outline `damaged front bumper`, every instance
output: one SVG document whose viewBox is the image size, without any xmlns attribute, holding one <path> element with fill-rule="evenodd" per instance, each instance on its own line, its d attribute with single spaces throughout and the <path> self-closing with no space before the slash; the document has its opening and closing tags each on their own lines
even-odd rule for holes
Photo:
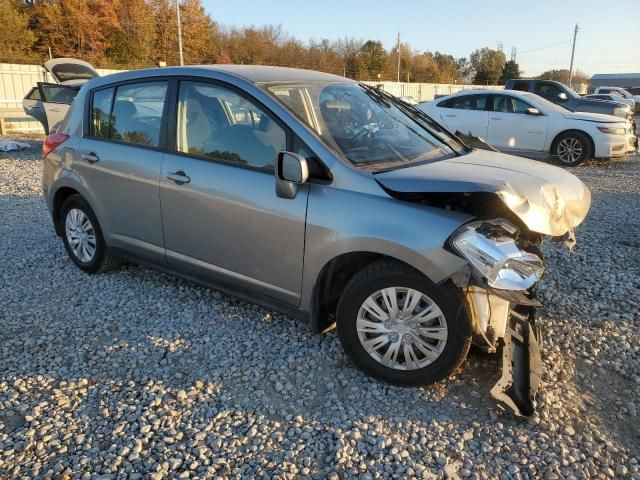
<svg viewBox="0 0 640 480">
<path fill-rule="evenodd" d="M 539 330 L 535 322 L 535 306 L 518 306 L 510 311 L 510 316 L 504 339 L 502 359 L 502 374 L 499 380 L 491 390 L 491 394 L 495 399 L 511 409 L 517 416 L 530 417 L 535 413 L 536 405 L 536 395 L 541 384 L 542 370 L 541 345 L 541 338 Z"/>
<path fill-rule="evenodd" d="M 530 294 L 518 291 L 497 290 L 485 287 L 469 285 L 466 289 L 466 302 L 474 327 L 474 332 L 479 342 L 486 345 L 490 352 L 496 352 L 502 342 L 502 374 L 499 380 L 491 390 L 491 395 L 504 406 L 510 408 L 518 417 L 531 417 L 536 411 L 536 395 L 541 384 L 542 370 L 541 347 L 541 335 L 535 321 L 536 307 L 541 304 Z"/>
</svg>

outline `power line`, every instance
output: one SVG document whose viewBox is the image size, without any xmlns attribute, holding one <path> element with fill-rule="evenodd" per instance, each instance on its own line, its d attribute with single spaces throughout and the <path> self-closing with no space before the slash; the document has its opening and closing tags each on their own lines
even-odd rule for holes
<svg viewBox="0 0 640 480">
<path fill-rule="evenodd" d="M 527 50 L 521 51 L 517 53 L 520 55 L 525 54 L 550 48 L 566 44 L 571 42 L 571 39 L 570 39 L 552 44 L 545 46 Z"/>
</svg>

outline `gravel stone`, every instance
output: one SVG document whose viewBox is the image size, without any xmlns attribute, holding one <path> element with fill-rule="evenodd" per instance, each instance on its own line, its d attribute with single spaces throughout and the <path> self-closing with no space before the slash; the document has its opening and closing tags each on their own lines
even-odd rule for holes
<svg viewBox="0 0 640 480">
<path fill-rule="evenodd" d="M 640 158 L 592 162 L 571 170 L 588 184 L 593 194 L 591 213 L 576 233 L 578 244 L 572 255 L 554 241 L 542 245 L 548 268 L 537 289 L 542 305 L 539 322 L 543 333 L 544 388 L 536 417 L 522 423 L 497 407 L 488 392 L 499 376 L 499 357 L 472 350 L 462 370 L 445 381 L 426 388 L 404 388 L 378 383 L 354 368 L 342 351 L 335 332 L 317 336 L 303 322 L 137 265 L 126 264 L 107 274 L 87 275 L 74 266 L 54 232 L 42 195 L 41 139 L 17 138 L 32 145 L 27 151 L 0 153 L 0 449 L 0 478 L 92 479 L 235 478 L 426 478 L 517 479 L 640 478 L 640 424 L 637 420 L 640 387 Z"/>
</svg>

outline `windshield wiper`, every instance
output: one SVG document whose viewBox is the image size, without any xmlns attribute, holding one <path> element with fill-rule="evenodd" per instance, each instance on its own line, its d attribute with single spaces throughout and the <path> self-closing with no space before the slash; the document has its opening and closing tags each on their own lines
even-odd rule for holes
<svg viewBox="0 0 640 480">
<path fill-rule="evenodd" d="M 383 95 L 396 105 L 401 110 L 414 118 L 420 119 L 428 124 L 431 128 L 452 140 L 460 146 L 456 148 L 446 139 L 441 136 L 443 135 L 435 135 L 437 138 L 454 151 L 458 151 L 460 147 L 465 148 L 466 146 L 460 139 L 446 130 L 432 118 L 421 110 L 412 105 L 411 105 L 388 93 L 389 92 L 380 91 L 382 95 Z"/>
<path fill-rule="evenodd" d="M 428 115 L 417 108 L 378 88 L 375 88 L 365 84 L 359 84 L 372 98 L 377 99 L 387 107 L 393 104 L 405 113 L 415 119 L 419 119 L 427 124 L 431 129 L 436 131 L 431 133 L 452 150 L 457 152 L 460 148 L 464 149 L 468 148 L 460 139 L 443 128 L 434 120 Z M 454 147 L 448 139 L 443 137 L 447 137 L 460 146 Z M 435 132 L 443 134 L 442 136 Z"/>
<path fill-rule="evenodd" d="M 370 97 L 377 103 L 381 104 L 386 107 L 390 107 L 391 105 L 387 98 L 383 95 L 381 90 L 378 89 L 365 84 L 360 83 L 359 85 L 365 92 Z"/>
</svg>

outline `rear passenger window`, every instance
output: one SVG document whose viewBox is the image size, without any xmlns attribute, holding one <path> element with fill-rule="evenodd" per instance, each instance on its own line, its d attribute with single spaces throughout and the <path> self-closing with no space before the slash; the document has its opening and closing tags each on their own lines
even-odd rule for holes
<svg viewBox="0 0 640 480">
<path fill-rule="evenodd" d="M 39 83 L 39 85 L 44 102 L 51 103 L 65 104 L 70 105 L 73 101 L 78 91 L 78 90 L 70 87 L 59 85 Z"/>
<path fill-rule="evenodd" d="M 229 89 L 215 85 L 192 82 L 180 82 L 177 129 L 177 151 L 234 164 L 250 166 L 273 172 L 276 154 L 286 148 L 286 132 L 259 107 L 249 100 Z"/>
<path fill-rule="evenodd" d="M 440 107 L 460 109 L 465 110 L 485 110 L 487 97 L 486 95 L 464 95 L 451 98 L 437 105 Z"/>
<path fill-rule="evenodd" d="M 93 94 L 93 98 L 91 114 L 91 135 L 95 137 L 105 138 L 109 138 L 109 130 L 111 123 L 111 111 L 114 89 L 110 87 L 109 89 L 97 91 Z"/>
<path fill-rule="evenodd" d="M 135 84 L 128 84 L 117 87 L 111 115 L 111 125 L 109 138 L 133 144 L 157 147 L 159 143 L 161 123 L 167 89 L 167 82 L 146 82 Z"/>
</svg>

